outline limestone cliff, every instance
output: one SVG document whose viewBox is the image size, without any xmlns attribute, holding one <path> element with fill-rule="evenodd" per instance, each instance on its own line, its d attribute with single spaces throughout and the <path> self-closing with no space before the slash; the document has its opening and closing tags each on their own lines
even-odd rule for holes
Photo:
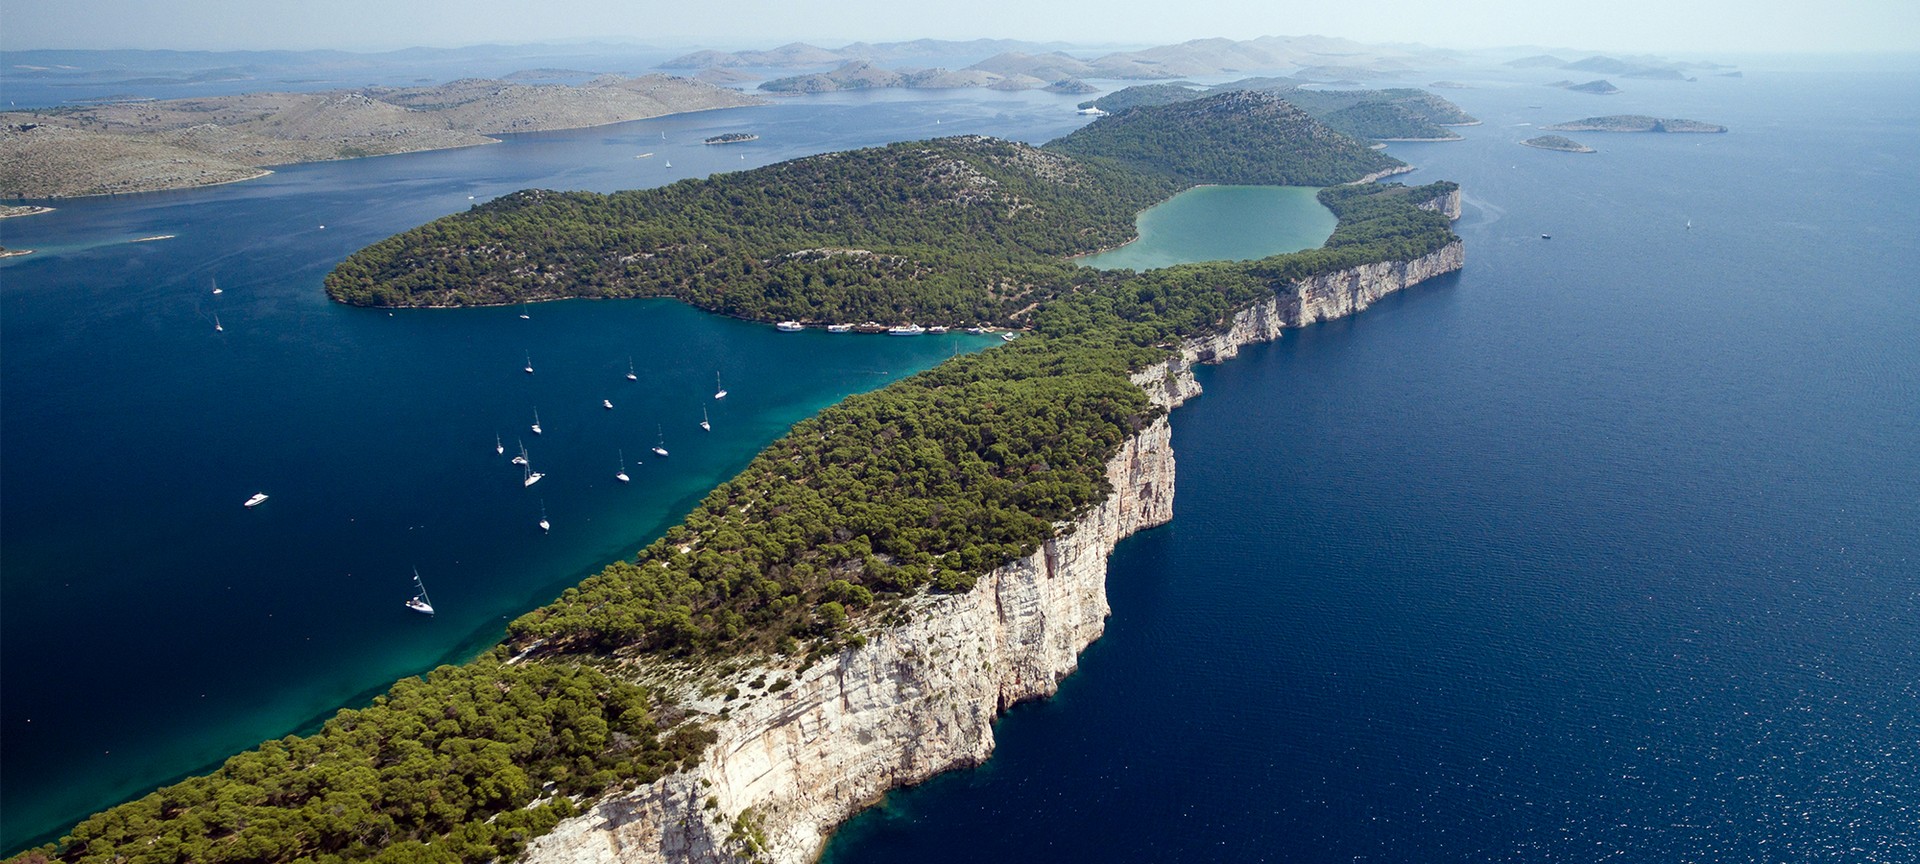
<svg viewBox="0 0 1920 864">
<path fill-rule="evenodd" d="M 1107 557 L 1119 539 L 1171 520 L 1175 467 L 1168 421 L 1163 415 L 1131 437 L 1106 467 L 1113 494 L 1032 555 L 989 573 L 965 594 L 925 596 L 912 603 L 910 621 L 872 632 L 868 641 L 797 673 L 782 669 L 747 669 L 732 678 L 785 682 L 725 703 L 730 709 L 712 724 L 720 736 L 698 768 L 601 802 L 532 843 L 525 860 L 542 864 L 598 864 L 602 862 L 732 862 L 740 856 L 771 862 L 810 862 L 834 827 L 888 790 L 923 781 L 942 771 L 980 764 L 994 749 L 993 720 L 1014 702 L 1051 695 L 1076 667 L 1079 652 L 1102 634 L 1109 609 L 1105 588 Z M 1305 280 L 1236 315 L 1224 332 L 1187 342 L 1177 356 L 1132 376 L 1156 403 L 1171 410 L 1200 393 L 1191 365 L 1231 359 L 1245 345 L 1278 338 L 1282 330 L 1357 312 L 1389 293 L 1462 267 L 1464 250 L 1458 241 L 1416 260 L 1366 265 Z M 1428 203 L 1427 208 L 1458 215 L 1456 193 Z M 721 705 L 711 700 L 693 707 L 718 713 Z"/>
<path fill-rule="evenodd" d="M 1174 468 L 1168 421 L 1163 415 L 1132 437 L 1106 467 L 1114 494 L 1032 555 L 991 572 L 965 594 L 925 596 L 914 604 L 910 622 L 875 633 L 866 644 L 804 670 L 784 689 L 747 698 L 715 725 L 720 737 L 698 768 L 606 801 L 533 843 L 526 860 L 539 862 L 730 861 L 743 844 L 730 838 L 739 826 L 751 823 L 765 839 L 762 861 L 810 861 L 831 829 L 888 789 L 919 782 L 942 771 L 983 762 L 994 748 L 992 720 L 1010 704 L 1051 694 L 1076 667 L 1079 652 L 1102 633 L 1109 610 L 1105 591 L 1106 559 L 1119 539 L 1171 520 Z M 739 677 L 787 678 L 782 670 L 748 670 Z"/>
</svg>

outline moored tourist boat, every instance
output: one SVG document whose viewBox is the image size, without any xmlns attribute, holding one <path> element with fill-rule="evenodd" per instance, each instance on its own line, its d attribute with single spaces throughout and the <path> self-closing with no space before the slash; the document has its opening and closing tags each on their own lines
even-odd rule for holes
<svg viewBox="0 0 1920 864">
<path fill-rule="evenodd" d="M 796 321 L 781 321 L 776 325 L 776 329 L 782 332 L 798 332 L 805 329 L 804 325 Z"/>
<path fill-rule="evenodd" d="M 893 336 L 918 336 L 927 332 L 926 328 L 910 323 L 887 328 L 886 333 Z"/>
</svg>

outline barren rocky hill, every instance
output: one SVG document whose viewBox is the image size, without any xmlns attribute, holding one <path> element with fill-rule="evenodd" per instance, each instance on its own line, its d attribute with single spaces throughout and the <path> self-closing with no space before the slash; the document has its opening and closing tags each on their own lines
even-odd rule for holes
<svg viewBox="0 0 1920 864">
<path fill-rule="evenodd" d="M 629 79 L 608 76 L 577 86 L 469 79 L 423 88 L 383 88 L 315 93 L 254 93 L 212 98 L 125 103 L 0 114 L 0 198 L 48 198 L 190 187 L 260 176 L 266 166 L 467 146 L 494 142 L 491 134 L 587 127 L 682 112 L 757 104 L 760 99 L 699 81 L 661 74 Z"/>
</svg>

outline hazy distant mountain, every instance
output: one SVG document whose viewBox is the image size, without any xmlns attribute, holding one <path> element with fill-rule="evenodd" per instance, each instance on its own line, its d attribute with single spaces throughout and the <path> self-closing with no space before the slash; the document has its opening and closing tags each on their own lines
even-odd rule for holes
<svg viewBox="0 0 1920 864">
<path fill-rule="evenodd" d="M 722 51 L 706 50 L 689 53 L 660 64 L 660 68 L 681 69 L 757 67 L 794 68 L 829 66 L 854 61 L 882 64 L 910 63 L 928 65 L 947 64 L 962 65 L 999 54 L 1050 51 L 1068 47 L 1063 43 L 1042 43 L 1014 40 L 981 39 L 966 41 L 921 39 L 904 42 L 882 43 L 852 43 L 837 49 L 828 49 L 803 43 L 794 43 L 765 51 Z"/>
<path fill-rule="evenodd" d="M 759 89 L 777 93 L 809 93 L 888 88 L 936 89 L 983 88 L 1006 90 L 1040 89 L 1049 86 L 1048 80 L 1021 74 L 1006 75 L 978 69 L 951 70 L 940 68 L 909 70 L 888 70 L 864 61 L 851 61 L 831 71 L 780 78 L 762 83 Z"/>
<path fill-rule="evenodd" d="M 1004 52 L 974 64 L 967 68 L 1007 75 L 1022 75 L 1054 81 L 1063 79 L 1084 77 L 1092 75 L 1092 66 L 1087 62 L 1063 53 L 1054 53 L 1035 55 L 1018 52 Z"/>
<path fill-rule="evenodd" d="M 1507 61 L 1504 65 L 1516 68 L 1562 68 L 1566 66 L 1568 61 L 1551 55 L 1534 55 Z"/>
<path fill-rule="evenodd" d="M 969 69 L 1007 76 L 1027 76 L 1051 82 L 1070 77 L 1151 80 L 1312 67 L 1339 73 L 1333 77 L 1367 77 L 1413 71 L 1427 65 L 1450 65 L 1456 62 L 1448 52 L 1395 46 L 1370 46 L 1348 40 L 1324 37 L 1266 37 L 1246 40 L 1211 38 L 1108 54 L 1088 61 L 1054 50 L 1065 46 L 996 40 L 949 42 L 937 40 L 876 44 L 855 43 L 833 51 L 799 43 L 768 51 L 723 52 L 700 51 L 670 60 L 662 68 L 759 67 L 806 67 L 857 61 L 882 66 L 907 60 L 926 65 L 943 65 L 951 61 L 928 58 L 965 58 Z"/>
</svg>

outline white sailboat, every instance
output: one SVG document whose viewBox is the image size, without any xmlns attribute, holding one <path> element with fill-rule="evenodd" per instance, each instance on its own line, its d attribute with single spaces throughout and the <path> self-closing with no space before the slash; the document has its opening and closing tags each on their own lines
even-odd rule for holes
<svg viewBox="0 0 1920 864">
<path fill-rule="evenodd" d="M 530 427 L 533 434 L 539 435 L 542 434 L 542 430 L 537 411 L 535 408 L 534 413 L 534 420 Z"/>
<path fill-rule="evenodd" d="M 625 469 L 624 455 L 623 451 L 619 451 L 619 460 L 617 464 L 617 471 L 614 477 L 620 482 L 625 483 L 630 482 L 630 478 Z"/>
<path fill-rule="evenodd" d="M 530 319 L 530 315 L 528 312 L 527 304 L 523 303 L 523 308 L 522 312 L 519 316 L 519 318 L 525 320 Z"/>
<path fill-rule="evenodd" d="M 699 425 L 705 431 L 711 431 L 711 427 L 706 408 L 703 406 L 703 418 Z"/>
<path fill-rule="evenodd" d="M 526 355 L 526 364 L 523 370 L 528 374 L 533 374 L 534 370 L 530 358 L 530 351 Z"/>
<path fill-rule="evenodd" d="M 614 406 L 609 399 L 603 399 L 603 407 L 607 410 L 612 410 Z"/>
<path fill-rule="evenodd" d="M 528 465 L 528 456 L 527 451 L 522 441 L 517 440 L 519 454 L 511 460 L 512 464 L 521 465 Z"/>
<path fill-rule="evenodd" d="M 728 395 L 728 391 L 721 385 L 720 373 L 716 370 L 716 392 L 713 397 L 716 399 L 723 399 Z"/>
<path fill-rule="evenodd" d="M 496 438 L 496 454 L 504 454 L 504 447 L 499 435 L 497 433 Z"/>
<path fill-rule="evenodd" d="M 414 573 L 414 582 L 416 590 L 416 595 L 405 602 L 407 608 L 430 616 L 434 615 L 434 610 L 416 567 Z"/>
<path fill-rule="evenodd" d="M 626 379 L 630 381 L 637 381 L 637 375 L 634 369 L 632 358 L 630 356 L 629 371 L 626 375 Z"/>
<path fill-rule="evenodd" d="M 223 293 L 223 290 L 217 284 L 217 279 L 212 279 L 212 289 L 211 293 L 214 295 L 219 295 Z"/>
<path fill-rule="evenodd" d="M 540 505 L 541 517 L 538 526 L 545 532 L 550 531 L 550 523 L 544 509 L 544 501 L 542 500 Z"/>
<path fill-rule="evenodd" d="M 523 463 L 523 487 L 529 487 L 540 481 L 545 476 L 541 473 L 532 471 L 530 467 L 530 463 Z"/>
<path fill-rule="evenodd" d="M 224 329 L 220 322 L 216 313 L 214 317 L 215 324 L 215 328 L 216 332 L 223 332 Z"/>
<path fill-rule="evenodd" d="M 660 431 L 660 435 L 658 443 L 651 449 L 657 456 L 665 457 L 669 455 L 668 451 L 664 446 L 664 437 L 663 428 L 657 427 Z"/>
<path fill-rule="evenodd" d="M 668 168 L 672 167 L 670 160 L 664 160 L 664 167 Z"/>
</svg>

